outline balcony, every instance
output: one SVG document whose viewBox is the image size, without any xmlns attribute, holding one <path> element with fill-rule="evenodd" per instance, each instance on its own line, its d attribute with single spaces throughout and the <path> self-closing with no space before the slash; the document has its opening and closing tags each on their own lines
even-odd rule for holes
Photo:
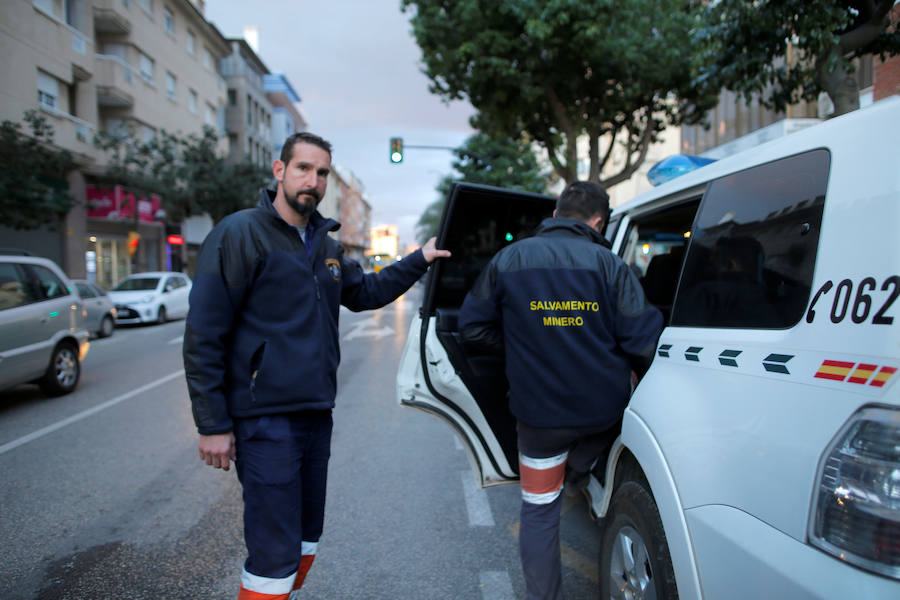
<svg viewBox="0 0 900 600">
<path fill-rule="evenodd" d="M 94 0 L 93 12 L 95 32 L 99 35 L 122 35 L 130 33 L 131 29 L 131 22 L 129 18 L 129 13 L 123 4 L 121 0 Z"/>
<path fill-rule="evenodd" d="M 34 9 L 39 17 L 35 21 L 33 39 L 40 40 L 43 47 L 50 54 L 61 60 L 70 62 L 76 75 L 80 79 L 86 79 L 90 77 L 93 66 L 93 56 L 94 50 L 92 40 L 79 30 L 69 25 L 52 14 L 45 12 L 35 4 Z"/>
<path fill-rule="evenodd" d="M 140 75 L 120 58 L 115 56 L 96 54 L 95 59 L 95 75 L 98 105 L 102 107 L 133 107 L 134 101 L 135 83 Z"/>
<path fill-rule="evenodd" d="M 83 166 L 94 161 L 98 152 L 93 144 L 96 128 L 93 124 L 61 111 L 42 105 L 41 110 L 44 116 L 49 116 L 54 133 L 53 144 L 58 147 L 68 150 L 74 154 L 74 158 L 77 163 Z"/>
</svg>

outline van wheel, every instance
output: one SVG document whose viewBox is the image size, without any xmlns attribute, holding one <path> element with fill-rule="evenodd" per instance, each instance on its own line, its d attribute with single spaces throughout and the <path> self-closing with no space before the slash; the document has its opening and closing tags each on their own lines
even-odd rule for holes
<svg viewBox="0 0 900 600">
<path fill-rule="evenodd" d="M 98 333 L 98 337 L 105 338 L 111 336 L 114 330 L 114 321 L 110 315 L 106 315 L 102 319 Z"/>
<path fill-rule="evenodd" d="M 61 343 L 54 350 L 45 375 L 39 381 L 40 388 L 48 395 L 57 396 L 67 394 L 74 390 L 80 377 L 80 364 L 77 349 L 70 343 Z"/>
<path fill-rule="evenodd" d="M 166 310 L 165 306 L 160 306 L 157 316 L 157 323 L 162 324 L 166 323 L 168 319 Z"/>
<path fill-rule="evenodd" d="M 600 598 L 605 599 L 627 599 L 666 600 L 678 598 L 673 568 L 663 528 L 656 504 L 645 481 L 626 481 L 616 491 L 612 499 L 603 536 L 601 549 Z"/>
</svg>

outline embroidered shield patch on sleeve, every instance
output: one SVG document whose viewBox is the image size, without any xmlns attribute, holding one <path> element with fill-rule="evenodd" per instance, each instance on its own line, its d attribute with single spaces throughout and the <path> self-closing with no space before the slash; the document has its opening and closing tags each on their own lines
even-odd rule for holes
<svg viewBox="0 0 900 600">
<path fill-rule="evenodd" d="M 341 276 L 341 269 L 340 264 L 338 260 L 331 258 L 325 259 L 325 264 L 332 276 L 335 281 L 339 281 Z"/>
</svg>

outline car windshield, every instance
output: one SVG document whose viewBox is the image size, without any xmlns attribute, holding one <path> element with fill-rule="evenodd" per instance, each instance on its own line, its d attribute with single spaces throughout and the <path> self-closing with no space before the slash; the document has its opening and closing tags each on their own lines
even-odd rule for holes
<svg viewBox="0 0 900 600">
<path fill-rule="evenodd" d="M 119 283 L 112 291 L 134 291 L 155 290 L 159 282 L 159 278 L 132 278 L 130 279 L 126 279 Z"/>
</svg>

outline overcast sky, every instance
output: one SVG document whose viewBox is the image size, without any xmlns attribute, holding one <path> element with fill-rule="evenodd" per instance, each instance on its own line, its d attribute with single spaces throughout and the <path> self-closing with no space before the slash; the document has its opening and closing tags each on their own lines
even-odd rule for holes
<svg viewBox="0 0 900 600">
<path fill-rule="evenodd" d="M 452 172 L 450 151 L 406 149 L 403 162 L 397 166 L 388 162 L 389 137 L 402 136 L 406 144 L 458 147 L 472 132 L 467 120 L 474 111 L 468 103 L 454 102 L 448 105 L 428 92 L 428 80 L 419 69 L 421 53 L 412 36 L 409 15 L 400 11 L 400 0 L 206 0 L 206 17 L 227 37 L 242 37 L 244 26 L 256 26 L 259 31 L 259 55 L 272 72 L 283 72 L 301 97 L 299 107 L 312 131 L 333 142 L 333 164 L 353 171 L 365 186 L 366 197 L 372 208 L 371 225 L 397 224 L 402 244 L 414 243 L 414 226 L 425 207 L 437 198 L 436 186 L 443 176 Z"/>
</svg>

